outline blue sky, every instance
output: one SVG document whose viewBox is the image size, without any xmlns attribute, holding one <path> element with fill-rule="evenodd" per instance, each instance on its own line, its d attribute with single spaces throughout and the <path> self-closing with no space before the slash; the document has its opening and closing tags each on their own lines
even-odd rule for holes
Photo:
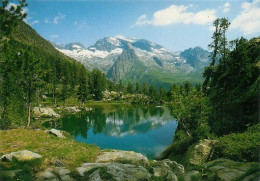
<svg viewBox="0 0 260 181">
<path fill-rule="evenodd" d="M 180 51 L 190 47 L 200 46 L 204 48 L 211 42 L 212 30 L 212 21 L 218 17 L 227 17 L 232 23 L 227 35 L 229 40 L 242 36 L 249 38 L 259 36 L 260 32 L 260 0 L 246 1 L 208 0 L 177 0 L 173 1 L 169 0 L 164 0 L 158 1 L 154 0 L 150 1 L 146 0 L 106 0 L 87 1 L 85 0 L 27 0 L 29 5 L 27 8 L 28 16 L 27 23 L 31 25 L 40 35 L 47 39 L 57 43 L 81 42 L 86 46 L 92 45 L 99 39 L 110 36 L 122 35 L 131 38 L 143 38 L 162 45 L 172 51 Z"/>
</svg>

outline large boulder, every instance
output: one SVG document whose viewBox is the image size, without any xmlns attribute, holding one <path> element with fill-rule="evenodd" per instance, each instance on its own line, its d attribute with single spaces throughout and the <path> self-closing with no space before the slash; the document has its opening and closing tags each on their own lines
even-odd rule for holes
<svg viewBox="0 0 260 181">
<path fill-rule="evenodd" d="M 50 130 L 46 130 L 45 132 L 53 135 L 60 138 L 65 138 L 65 136 L 64 136 L 62 131 L 56 129 L 52 129 Z"/>
<path fill-rule="evenodd" d="M 77 169 L 82 177 L 83 176 L 85 180 L 94 181 L 110 180 L 123 181 L 121 180 L 129 181 L 150 180 L 151 175 L 144 167 L 131 164 L 113 163 L 86 163 Z"/>
<path fill-rule="evenodd" d="M 131 151 L 130 151 L 113 150 L 109 151 L 105 151 L 101 152 L 101 154 L 97 157 L 96 162 L 101 163 L 119 162 L 120 163 L 128 163 L 136 165 L 147 166 L 148 164 L 148 158 L 143 155 L 142 154 Z"/>
<path fill-rule="evenodd" d="M 12 152 L 8 154 L 3 155 L 1 158 L 2 162 L 3 161 L 11 162 L 13 159 L 14 158 L 18 160 L 19 161 L 30 161 L 36 159 L 42 158 L 42 156 L 36 153 L 26 150 L 21 150 L 23 151 L 13 152 Z"/>
<path fill-rule="evenodd" d="M 214 146 L 217 142 L 217 140 L 213 140 L 205 139 L 204 140 L 200 140 L 198 144 L 191 148 L 192 149 L 191 152 L 189 162 L 194 165 L 199 165 L 206 162 L 210 157 L 212 154 L 214 150 Z"/>
<path fill-rule="evenodd" d="M 33 116 L 37 118 L 42 117 L 44 118 L 47 117 L 45 118 L 49 117 L 53 117 L 58 118 L 61 116 L 55 112 L 52 108 L 44 108 L 36 107 L 31 111 L 33 112 Z"/>
</svg>

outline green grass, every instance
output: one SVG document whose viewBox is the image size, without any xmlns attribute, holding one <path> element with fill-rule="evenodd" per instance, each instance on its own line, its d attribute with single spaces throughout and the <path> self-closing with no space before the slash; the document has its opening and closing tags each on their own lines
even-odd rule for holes
<svg viewBox="0 0 260 181">
<path fill-rule="evenodd" d="M 59 159 L 68 168 L 74 168 L 80 165 L 85 162 L 91 162 L 95 161 L 96 157 L 101 150 L 96 146 L 77 142 L 70 137 L 66 138 L 61 138 L 55 137 L 49 134 L 45 133 L 41 130 L 14 129 L 12 130 L 8 130 L 0 131 L 0 156 L 4 154 L 21 150 L 27 150 L 38 153 L 38 154 L 42 155 L 41 164 L 40 169 L 44 169 L 53 163 L 54 159 Z M 11 167 L 11 163 L 5 162 L 1 162 L 2 167 L 6 168 Z"/>
</svg>

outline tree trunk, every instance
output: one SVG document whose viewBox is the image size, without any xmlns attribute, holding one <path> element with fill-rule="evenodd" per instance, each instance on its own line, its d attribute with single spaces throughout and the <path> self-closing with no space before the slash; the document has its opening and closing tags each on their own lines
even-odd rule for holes
<svg viewBox="0 0 260 181">
<path fill-rule="evenodd" d="M 27 127 L 31 126 L 30 125 L 31 119 L 31 102 L 29 102 L 27 106 Z"/>
</svg>

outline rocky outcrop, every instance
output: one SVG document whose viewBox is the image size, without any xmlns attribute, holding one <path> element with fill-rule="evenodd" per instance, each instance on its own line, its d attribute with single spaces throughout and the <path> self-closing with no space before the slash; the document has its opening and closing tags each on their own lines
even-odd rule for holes
<svg viewBox="0 0 260 181">
<path fill-rule="evenodd" d="M 65 136 L 64 136 L 62 131 L 56 129 L 52 129 L 50 130 L 46 130 L 45 132 L 53 135 L 60 138 L 65 138 Z"/>
<path fill-rule="evenodd" d="M 113 150 L 109 151 L 105 151 L 101 152 L 101 154 L 97 157 L 96 162 L 102 163 L 115 162 L 124 163 L 128 163 L 136 165 L 147 166 L 148 164 L 148 158 L 143 155 L 142 154 L 131 151 L 130 151 Z"/>
<path fill-rule="evenodd" d="M 42 156 L 36 153 L 26 150 L 21 150 L 23 151 L 13 152 L 12 152 L 8 154 L 3 155 L 1 158 L 2 161 L 11 162 L 13 159 L 14 158 L 18 160 L 19 161 L 30 161 L 36 159 L 42 158 Z"/>
<path fill-rule="evenodd" d="M 95 163 L 85 163 L 78 167 L 77 170 L 80 176 L 85 178 L 87 180 L 119 180 L 117 181 L 126 180 L 132 181 L 143 180 L 156 180 L 161 179 L 169 181 L 173 181 L 178 180 L 176 175 L 180 175 L 184 174 L 184 167 L 176 162 L 168 160 L 154 161 L 149 162 L 147 158 L 144 155 L 130 151 L 113 150 L 111 151 L 103 151 L 97 158 Z"/>
<path fill-rule="evenodd" d="M 37 175 L 37 177 L 36 181 L 52 180 L 71 181 L 76 181 L 75 179 L 70 176 L 70 170 L 69 170 L 64 167 L 51 167 L 53 168 L 49 168 L 42 172 Z"/>
<path fill-rule="evenodd" d="M 191 148 L 191 152 L 189 162 L 194 165 L 199 165 L 206 162 L 210 158 L 213 153 L 214 149 L 214 146 L 217 142 L 217 140 L 213 140 L 203 139 L 205 140 L 200 140 L 198 144 Z"/>
<path fill-rule="evenodd" d="M 31 111 L 33 112 L 33 116 L 36 118 L 41 118 L 39 117 L 43 118 L 47 118 L 52 117 L 58 118 L 61 116 L 55 112 L 52 108 L 44 108 L 36 107 Z"/>
<path fill-rule="evenodd" d="M 195 177 L 197 177 L 197 180 L 215 180 L 224 181 L 237 180 L 250 181 L 248 180 L 256 181 L 260 180 L 260 176 L 259 172 L 260 168 L 260 163 L 258 162 L 238 162 L 227 159 L 221 158 L 203 164 L 198 167 L 198 168 L 202 168 L 204 169 L 197 170 L 193 170 L 184 174 L 183 176 L 183 180 L 188 181 L 194 180 Z"/>
<path fill-rule="evenodd" d="M 172 181 L 176 181 L 178 180 L 176 174 L 172 168 L 171 167 L 172 165 L 175 169 L 174 163 L 173 163 L 169 160 L 163 160 L 161 161 L 155 162 L 155 163 L 152 167 L 153 172 L 154 176 L 155 177 L 160 178 L 164 178 L 166 180 Z M 177 170 L 181 172 L 183 171 L 184 173 L 184 169 L 182 170 Z"/>
<path fill-rule="evenodd" d="M 238 162 L 227 159 L 220 158 L 212 161 L 205 164 L 205 167 L 207 178 L 212 179 L 210 178 L 215 178 L 215 180 L 225 181 L 236 180 L 244 180 L 242 181 L 251 180 L 260 180 L 260 176 L 259 172 L 260 168 L 260 163 L 252 162 Z"/>
<path fill-rule="evenodd" d="M 81 166 L 81 167 L 77 168 L 81 176 L 85 178 L 85 180 L 93 181 L 100 180 L 114 180 L 118 181 L 125 180 L 133 181 L 144 180 L 148 180 L 151 178 L 151 174 L 144 167 L 136 165 L 131 164 L 113 163 L 86 163 Z"/>
</svg>

